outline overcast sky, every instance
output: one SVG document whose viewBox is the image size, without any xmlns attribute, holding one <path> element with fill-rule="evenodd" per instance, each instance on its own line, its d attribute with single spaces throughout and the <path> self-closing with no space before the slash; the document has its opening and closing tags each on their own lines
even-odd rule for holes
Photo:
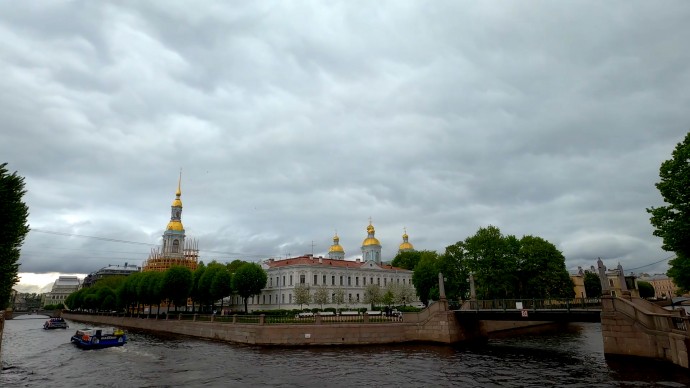
<svg viewBox="0 0 690 388">
<path fill-rule="evenodd" d="M 620 262 L 627 271 L 665 272 L 670 253 L 662 250 L 644 209 L 663 204 L 655 185 L 660 166 L 690 129 L 690 3 L 683 1 L 648 2 L 430 1 L 347 1 L 337 2 L 125 2 L 6 2 L 0 5 L 0 162 L 25 177 L 31 228 L 20 257 L 22 273 L 88 273 L 109 264 L 141 264 L 161 240 L 182 168 L 182 218 L 188 238 L 198 239 L 202 261 L 254 260 L 310 253 L 326 255 L 336 230 L 348 258 L 359 257 L 370 216 L 386 260 L 394 258 L 405 227 L 415 248 L 444 252 L 445 247 L 476 233 L 479 228 L 494 224 L 506 235 L 535 235 L 549 240 L 564 253 L 568 270 L 594 265 L 598 256 L 611 268 Z"/>
</svg>

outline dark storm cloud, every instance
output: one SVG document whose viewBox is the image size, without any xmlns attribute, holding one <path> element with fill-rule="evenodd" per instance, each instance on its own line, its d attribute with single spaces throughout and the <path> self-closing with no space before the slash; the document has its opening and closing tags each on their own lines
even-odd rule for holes
<svg viewBox="0 0 690 388">
<path fill-rule="evenodd" d="M 607 263 L 650 272 L 666 270 L 665 263 L 641 267 L 668 257 L 653 234 L 645 208 L 662 204 L 655 187 L 659 167 L 689 128 L 690 55 L 685 48 L 690 7 L 683 2 L 648 3 L 444 2 L 259 3 L 243 6 L 209 2 L 196 6 L 171 2 L 66 3 L 0 5 L 0 118 L 0 157 L 26 178 L 32 231 L 23 247 L 21 272 L 85 273 L 107 264 L 141 263 L 159 240 L 167 221 L 181 167 L 186 235 L 198 239 L 204 260 L 254 259 L 307 253 L 326 254 L 336 230 L 349 258 L 357 255 L 371 217 L 387 258 L 393 258 L 405 226 L 415 247 L 439 251 L 492 223 L 505 234 L 542 236 L 564 251 L 569 269 L 591 266 L 599 256 Z"/>
</svg>

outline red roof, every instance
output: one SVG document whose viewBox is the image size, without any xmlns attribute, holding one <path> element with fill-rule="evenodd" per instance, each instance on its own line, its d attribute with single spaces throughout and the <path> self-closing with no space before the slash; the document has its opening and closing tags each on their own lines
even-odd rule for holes
<svg viewBox="0 0 690 388">
<path fill-rule="evenodd" d="M 359 268 L 365 265 L 367 263 L 361 261 L 339 260 L 324 258 L 316 258 L 309 256 L 303 256 L 279 260 L 269 259 L 266 263 L 270 268 L 285 267 L 296 265 L 315 265 L 327 267 L 352 268 Z M 404 270 L 404 269 L 383 264 L 378 264 L 378 266 L 385 270 Z"/>
</svg>

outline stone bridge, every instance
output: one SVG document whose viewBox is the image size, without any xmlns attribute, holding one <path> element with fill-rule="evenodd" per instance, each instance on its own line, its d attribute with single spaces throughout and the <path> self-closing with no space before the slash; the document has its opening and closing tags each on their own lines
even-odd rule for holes
<svg viewBox="0 0 690 388">
<path fill-rule="evenodd" d="M 42 310 L 20 311 L 14 311 L 6 310 L 4 316 L 7 321 L 20 316 L 24 316 L 23 320 L 24 319 L 44 319 L 52 317 L 59 317 L 61 313 L 61 310 Z"/>
</svg>

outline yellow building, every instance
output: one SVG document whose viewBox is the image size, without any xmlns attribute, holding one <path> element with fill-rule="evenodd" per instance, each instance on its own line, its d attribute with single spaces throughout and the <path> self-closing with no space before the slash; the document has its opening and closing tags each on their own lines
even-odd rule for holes
<svg viewBox="0 0 690 388">
<path fill-rule="evenodd" d="M 645 281 L 649 283 L 653 286 L 655 293 L 655 298 L 660 299 L 671 298 L 676 296 L 679 289 L 674 283 L 673 280 L 664 274 L 657 274 L 650 276 L 642 276 L 637 280 L 641 281 Z"/>
<path fill-rule="evenodd" d="M 181 266 L 186 267 L 193 271 L 197 268 L 198 262 L 198 244 L 196 240 L 186 240 L 185 231 L 181 219 L 182 210 L 181 193 L 181 172 L 180 175 L 176 195 L 171 207 L 171 217 L 169 222 L 163 235 L 163 246 L 152 250 L 147 260 L 145 260 L 142 266 L 142 272 L 149 271 L 165 271 L 173 266 Z"/>
</svg>

